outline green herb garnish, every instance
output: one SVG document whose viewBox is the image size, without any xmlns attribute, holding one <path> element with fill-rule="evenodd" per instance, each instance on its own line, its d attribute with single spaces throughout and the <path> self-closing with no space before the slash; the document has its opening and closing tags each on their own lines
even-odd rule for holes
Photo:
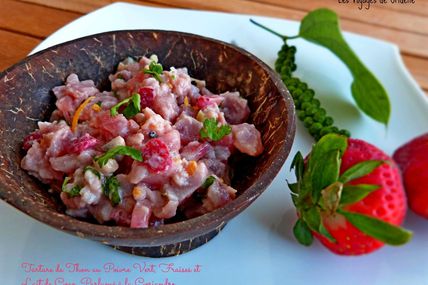
<svg viewBox="0 0 428 285">
<path fill-rule="evenodd" d="M 111 202 L 112 205 L 114 206 L 118 205 L 121 201 L 119 190 L 120 183 L 119 182 L 115 176 L 109 176 L 111 177 L 106 177 L 106 178 L 102 186 L 104 195 L 108 197 Z"/>
<path fill-rule="evenodd" d="M 71 198 L 76 197 L 80 195 L 80 191 L 82 188 L 81 186 L 77 185 L 76 185 L 71 188 L 67 188 L 66 186 L 70 180 L 70 177 L 66 177 L 63 182 L 62 187 L 62 192 L 63 192 L 67 193 Z"/>
<path fill-rule="evenodd" d="M 208 119 L 205 119 L 203 123 L 203 127 L 200 131 L 200 136 L 202 139 L 207 138 L 211 139 L 213 141 L 217 141 L 221 140 L 225 136 L 230 134 L 232 130 L 230 126 L 226 124 L 224 125 L 218 126 L 218 123 L 216 119 L 212 118 Z"/>
<path fill-rule="evenodd" d="M 207 177 L 203 184 L 202 183 L 201 188 L 207 189 L 209 187 L 214 183 L 216 179 L 215 177 L 211 175 L 212 176 Z"/>
<path fill-rule="evenodd" d="M 149 65 L 149 69 L 145 69 L 142 71 L 146 74 L 149 74 L 153 76 L 157 81 L 162 82 L 161 76 L 163 72 L 163 68 L 162 65 L 154 61 L 150 61 L 152 62 Z"/>
<path fill-rule="evenodd" d="M 94 167 L 87 165 L 89 166 L 85 166 L 83 170 L 83 173 L 87 172 L 85 171 L 89 171 L 91 172 L 100 179 L 101 179 L 101 175 L 99 171 L 97 171 Z"/>
<path fill-rule="evenodd" d="M 107 163 L 109 159 L 113 158 L 117 155 L 125 155 L 129 156 L 135 160 L 140 161 L 140 162 L 143 160 L 141 151 L 132 147 L 126 146 L 117 146 L 113 148 L 112 148 L 102 155 L 95 158 L 95 161 L 100 165 L 98 166 L 102 167 Z"/>
<path fill-rule="evenodd" d="M 384 88 L 378 80 L 365 66 L 356 55 L 346 42 L 341 32 L 339 25 L 339 21 L 336 13 L 328 9 L 322 8 L 313 11 L 307 14 L 302 20 L 298 36 L 290 37 L 284 36 L 272 30 L 252 21 L 255 24 L 279 36 L 285 41 L 299 37 L 322 46 L 328 49 L 341 59 L 344 64 L 348 67 L 354 78 L 351 87 L 352 96 L 355 100 L 358 107 L 365 113 L 373 119 L 382 123 L 387 124 L 390 116 L 391 108 L 388 96 Z"/>
<path fill-rule="evenodd" d="M 128 104 L 126 108 L 124 109 L 123 114 L 128 119 L 139 113 L 141 108 L 140 103 L 140 94 L 136 93 L 132 95 L 132 96 L 125 99 L 120 102 L 112 107 L 110 111 L 111 116 L 115 116 L 118 115 L 118 108 L 124 104 Z"/>
</svg>

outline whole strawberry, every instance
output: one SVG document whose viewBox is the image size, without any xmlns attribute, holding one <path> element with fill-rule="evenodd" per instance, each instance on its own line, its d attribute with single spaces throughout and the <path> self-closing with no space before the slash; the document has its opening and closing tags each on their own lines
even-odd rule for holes
<svg viewBox="0 0 428 285">
<path fill-rule="evenodd" d="M 402 170 L 405 189 L 407 193 L 409 207 L 416 213 L 421 216 L 428 218 L 428 134 L 424 134 L 410 141 L 396 150 L 393 156 L 394 159 Z"/>
<path fill-rule="evenodd" d="M 374 146 L 362 141 L 334 134 L 330 134 L 321 138 L 314 146 L 306 161 L 299 152 L 295 157 L 292 166 L 295 170 L 297 182 L 289 185 L 292 192 L 292 199 L 297 209 L 299 218 L 293 229 L 294 234 L 299 242 L 305 245 L 311 245 L 314 236 L 332 252 L 344 255 L 357 255 L 369 253 L 379 248 L 384 244 L 399 245 L 406 243 L 411 238 L 411 233 L 399 227 L 405 217 L 406 209 L 406 199 L 398 169 L 390 157 Z"/>
</svg>

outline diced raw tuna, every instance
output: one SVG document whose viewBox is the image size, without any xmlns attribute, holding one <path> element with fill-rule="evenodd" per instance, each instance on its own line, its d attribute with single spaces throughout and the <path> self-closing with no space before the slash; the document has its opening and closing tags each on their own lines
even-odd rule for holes
<svg viewBox="0 0 428 285">
<path fill-rule="evenodd" d="M 176 130 L 178 130 L 181 136 L 181 141 L 182 145 L 185 145 L 193 141 L 197 141 L 199 137 L 199 134 L 200 130 L 203 126 L 203 124 L 194 118 L 189 116 L 185 114 L 181 114 L 177 120 L 174 126 Z"/>
<path fill-rule="evenodd" d="M 213 147 L 208 143 L 200 143 L 196 141 L 193 141 L 188 144 L 184 147 L 182 149 L 180 153 L 182 157 L 186 159 L 188 161 L 197 161 L 207 155 L 210 150 L 213 150 Z"/>
<path fill-rule="evenodd" d="M 260 132 L 256 129 L 254 125 L 246 123 L 241 124 L 232 126 L 232 130 L 234 145 L 237 149 L 243 153 L 253 156 L 259 156 L 263 151 L 263 147 Z"/>
<path fill-rule="evenodd" d="M 234 199 L 237 191 L 231 187 L 227 185 L 222 182 L 217 178 L 212 185 L 208 187 L 206 198 L 203 199 L 203 207 L 209 212 L 221 207 L 228 203 L 230 201 Z"/>
<path fill-rule="evenodd" d="M 203 162 L 198 162 L 195 172 L 191 175 L 189 175 L 186 182 L 179 186 L 172 184 L 167 184 L 163 185 L 162 190 L 165 194 L 168 199 L 167 203 L 159 210 L 154 211 L 155 215 L 160 218 L 170 218 L 175 216 L 177 209 L 178 205 L 183 201 L 192 195 L 202 184 L 205 180 L 208 175 L 208 170 Z"/>
<path fill-rule="evenodd" d="M 171 69 L 156 76 L 145 72 L 153 61 L 158 62 L 156 57 L 138 59 L 129 58 L 120 63 L 115 74 L 110 75 L 111 91 L 100 93 L 91 80 L 81 81 L 74 73 L 69 76 L 64 85 L 53 88 L 57 108 L 51 115 L 51 122 L 38 122 L 38 129 L 24 139 L 23 147 L 27 152 L 21 162 L 22 168 L 45 183 L 50 184 L 51 189 L 60 192 L 60 197 L 66 207 L 66 214 L 81 218 L 95 218 L 100 224 L 113 222 L 117 225 L 135 228 L 145 228 L 171 222 L 167 219 L 175 217 L 180 206 L 180 212 L 188 217 L 198 216 L 223 206 L 236 197 L 236 191 L 225 183 L 230 183 L 231 172 L 228 165 L 228 159 L 235 150 L 252 155 L 259 155 L 263 150 L 260 134 L 253 125 L 244 123 L 249 113 L 247 102 L 236 93 L 214 94 L 207 89 L 204 81 L 192 79 L 185 68 Z M 199 139 L 204 120 L 214 118 L 219 125 L 233 124 L 231 133 L 218 140 L 211 138 Z M 111 108 L 137 92 L 140 96 L 140 108 L 132 118 L 127 118 L 122 114 L 128 103 L 118 107 L 118 114 L 112 115 Z M 134 148 L 133 153 L 112 155 L 102 166 L 96 158 L 115 148 L 125 146 Z M 109 186 L 109 191 L 118 191 L 119 200 L 106 193 L 106 181 L 113 181 Z M 211 174 L 217 179 L 207 188 L 201 186 Z M 133 159 L 141 151 L 142 161 Z M 75 113 L 84 101 L 84 108 Z M 91 96 L 95 97 L 85 102 Z"/>
<path fill-rule="evenodd" d="M 170 92 L 168 88 L 163 85 L 162 85 L 153 103 L 153 110 L 157 113 L 161 115 L 164 119 L 170 121 L 174 121 L 178 115 L 179 111 L 179 108 L 174 94 Z"/>
<path fill-rule="evenodd" d="M 172 92 L 178 97 L 179 97 L 183 98 L 192 94 L 192 88 L 191 79 L 187 72 L 187 68 L 178 68 L 176 69 L 175 70 L 175 75 L 174 73 L 175 79 L 171 82 L 173 83 L 173 87 Z"/>
<path fill-rule="evenodd" d="M 239 92 L 227 92 L 223 94 L 224 100 L 221 105 L 221 109 L 223 112 L 227 122 L 231 124 L 239 124 L 243 123 L 247 120 L 250 113 L 250 110 L 247 103 L 247 100 L 239 96 Z"/>
<path fill-rule="evenodd" d="M 130 227 L 133 228 L 146 228 L 148 227 L 151 214 L 151 209 L 142 203 L 141 202 L 137 202 L 132 212 L 131 222 Z"/>
<path fill-rule="evenodd" d="M 143 111 L 145 121 L 141 127 L 142 130 L 144 135 L 148 135 L 149 132 L 153 131 L 159 136 L 163 135 L 164 134 L 172 129 L 171 124 L 169 121 L 163 119 L 160 115 L 156 114 L 153 110 L 149 108 L 145 108 Z"/>
<path fill-rule="evenodd" d="M 159 137 L 159 139 L 163 141 L 167 146 L 170 152 L 177 152 L 179 151 L 181 147 L 180 134 L 177 130 L 172 130 Z"/>
<path fill-rule="evenodd" d="M 21 162 L 21 167 L 26 170 L 32 175 L 36 177 L 45 183 L 49 183 L 53 180 L 57 180 L 61 181 L 63 177 L 62 173 L 54 170 L 51 166 L 46 155 L 46 149 L 42 148 L 39 143 L 35 142 L 24 157 Z"/>
<path fill-rule="evenodd" d="M 92 135 L 103 140 L 108 141 L 118 136 L 126 137 L 129 132 L 129 124 L 127 119 L 121 114 L 115 116 L 111 116 L 109 111 L 100 111 L 96 116 L 92 118 L 89 124 L 93 131 Z"/>
<path fill-rule="evenodd" d="M 66 121 L 71 122 L 74 113 L 78 106 L 88 97 L 96 95 L 99 91 L 95 86 L 93 80 L 79 81 L 77 74 L 72 74 L 67 77 L 65 86 L 53 87 L 53 92 L 57 98 L 56 105 L 59 111 L 60 110 Z"/>
<path fill-rule="evenodd" d="M 201 96 L 197 99 L 197 103 L 196 104 L 198 108 L 203 109 L 211 105 L 212 106 L 217 106 L 221 104 L 223 102 L 224 98 L 218 95 L 204 95 L 206 96 Z"/>
<path fill-rule="evenodd" d="M 98 145 L 99 141 L 95 138 L 90 135 L 90 134 L 87 133 L 82 136 L 77 138 L 72 139 L 66 146 L 65 149 L 66 154 L 67 153 L 75 154 L 79 154 L 82 152 L 86 150 L 94 147 Z"/>
</svg>

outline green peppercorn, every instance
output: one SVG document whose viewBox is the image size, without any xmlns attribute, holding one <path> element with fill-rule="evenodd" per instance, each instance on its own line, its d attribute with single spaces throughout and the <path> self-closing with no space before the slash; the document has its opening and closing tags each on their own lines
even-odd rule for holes
<svg viewBox="0 0 428 285">
<path fill-rule="evenodd" d="M 298 97 L 303 94 L 302 90 L 297 88 L 294 92 L 293 95 L 297 97 Z"/>
<path fill-rule="evenodd" d="M 306 128 L 310 128 L 312 125 L 314 123 L 312 118 L 310 117 L 306 117 L 303 122 L 305 127 Z"/>
<path fill-rule="evenodd" d="M 313 116 L 315 113 L 316 115 L 316 113 L 318 109 L 314 106 L 312 104 L 310 108 L 309 106 L 309 108 L 305 110 L 307 115 Z"/>
<path fill-rule="evenodd" d="M 322 109 L 318 109 L 316 113 L 313 116 L 314 121 L 321 123 L 323 123 L 326 117 L 325 114 L 325 112 L 321 112 L 324 110 Z"/>
<path fill-rule="evenodd" d="M 309 88 L 307 84 L 298 78 L 292 76 L 292 74 L 297 68 L 295 60 L 296 47 L 288 45 L 284 40 L 284 44 L 278 52 L 278 57 L 275 63 L 275 70 L 279 73 L 282 80 L 287 87 L 294 100 L 297 116 L 303 123 L 315 140 L 319 140 L 323 135 L 330 133 L 337 133 L 349 137 L 350 135 L 349 131 L 345 130 L 341 130 L 333 125 L 334 121 L 332 117 L 326 115 L 326 110 L 321 107 L 321 103 L 318 99 L 314 98 L 315 92 L 313 89 Z"/>
<path fill-rule="evenodd" d="M 317 122 L 313 123 L 309 130 L 309 131 L 314 133 L 318 133 L 322 128 L 323 127 L 321 123 L 315 123 Z"/>
<path fill-rule="evenodd" d="M 320 132 L 320 135 L 323 136 L 328 135 L 326 134 L 332 133 L 332 128 L 330 127 L 323 127 Z"/>
<path fill-rule="evenodd" d="M 298 117 L 302 122 L 307 116 L 306 114 L 305 111 L 301 110 L 297 112 Z"/>
<path fill-rule="evenodd" d="M 301 97 L 301 100 L 304 102 L 308 102 L 312 101 L 312 97 L 313 98 L 309 93 L 303 93 Z"/>
<path fill-rule="evenodd" d="M 303 110 L 307 110 L 313 106 L 311 103 L 312 102 L 303 102 L 301 106 L 301 107 Z"/>
<path fill-rule="evenodd" d="M 319 108 L 321 104 L 319 100 L 315 98 L 313 98 L 311 102 L 311 104 L 318 108 L 318 106 Z M 307 90 L 305 93 L 308 92 Z"/>
</svg>

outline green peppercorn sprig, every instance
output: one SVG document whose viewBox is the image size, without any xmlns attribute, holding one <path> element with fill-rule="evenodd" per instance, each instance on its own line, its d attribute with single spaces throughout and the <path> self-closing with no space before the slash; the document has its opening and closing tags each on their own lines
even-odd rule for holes
<svg viewBox="0 0 428 285">
<path fill-rule="evenodd" d="M 314 138 L 317 141 L 323 136 L 330 133 L 340 134 L 349 137 L 350 133 L 348 130 L 340 129 L 334 125 L 334 121 L 332 117 L 328 116 L 326 110 L 321 105 L 320 101 L 315 98 L 315 93 L 313 89 L 309 88 L 307 84 L 303 82 L 298 78 L 291 75 L 297 68 L 295 61 L 296 46 L 288 46 L 286 39 L 284 43 L 281 49 L 278 53 L 278 58 L 275 63 L 275 69 L 281 76 L 282 81 L 284 82 L 293 98 L 298 118 L 303 122 L 305 127 Z"/>
<path fill-rule="evenodd" d="M 287 40 L 291 39 L 296 37 L 289 37 L 283 36 L 260 24 L 252 20 L 251 22 L 264 29 L 281 37 L 285 42 L 278 53 L 278 57 L 275 63 L 275 69 L 280 75 L 282 80 L 287 87 L 293 99 L 297 113 L 298 118 L 302 121 L 305 127 L 316 141 L 325 135 L 330 133 L 334 133 L 350 137 L 350 132 L 344 129 L 340 129 L 334 125 L 334 121 L 332 117 L 328 116 L 326 110 L 321 105 L 320 101 L 315 98 L 315 91 L 309 87 L 297 77 L 293 77 L 292 73 L 298 68 L 295 62 L 296 47 L 288 45 Z"/>
</svg>

